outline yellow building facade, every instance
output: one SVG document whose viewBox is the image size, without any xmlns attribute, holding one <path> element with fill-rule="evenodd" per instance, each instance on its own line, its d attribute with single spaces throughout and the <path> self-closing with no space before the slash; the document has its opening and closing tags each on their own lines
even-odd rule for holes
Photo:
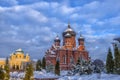
<svg viewBox="0 0 120 80">
<path fill-rule="evenodd" d="M 24 67 L 23 68 L 24 64 L 25 64 L 29 62 L 30 62 L 30 56 L 27 54 L 25 55 L 22 49 L 17 49 L 15 52 L 10 55 L 9 60 L 9 64 L 11 69 L 13 69 L 22 70 Z M 6 62 L 5 58 L 4 60 L 0 60 L 0 64 L 2 67 L 3 69 L 5 65 L 5 60 Z"/>
<path fill-rule="evenodd" d="M 6 62 L 5 58 L 0 58 L 0 68 L 4 68 L 5 64 L 5 60 Z"/>
</svg>

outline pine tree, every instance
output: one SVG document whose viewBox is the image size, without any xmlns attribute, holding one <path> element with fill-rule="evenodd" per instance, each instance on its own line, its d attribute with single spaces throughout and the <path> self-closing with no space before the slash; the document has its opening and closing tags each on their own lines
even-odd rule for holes
<svg viewBox="0 0 120 80">
<path fill-rule="evenodd" d="M 120 74 L 120 55 L 117 45 L 115 43 L 114 50 L 114 57 L 115 57 L 114 61 L 115 69 L 115 73 Z"/>
<path fill-rule="evenodd" d="M 36 70 L 39 71 L 40 71 L 42 66 L 41 61 L 40 59 L 39 59 L 36 64 Z"/>
<path fill-rule="evenodd" d="M 60 75 L 60 68 L 59 61 L 57 61 L 55 67 L 55 73 L 56 75 Z"/>
<path fill-rule="evenodd" d="M 107 73 L 113 73 L 114 71 L 114 62 L 112 54 L 111 49 L 109 48 L 107 56 L 106 65 L 106 66 Z"/>
<path fill-rule="evenodd" d="M 5 73 L 5 80 L 9 80 L 10 78 L 10 74 L 9 63 L 8 56 L 6 59 L 5 69 L 4 67 Z"/>
<path fill-rule="evenodd" d="M 46 69 L 46 62 L 45 57 L 43 57 L 42 62 L 42 68 L 45 69 Z"/>
<path fill-rule="evenodd" d="M 30 64 L 28 64 L 26 69 L 25 76 L 24 80 L 34 80 L 33 77 L 33 66 L 30 62 Z"/>
</svg>

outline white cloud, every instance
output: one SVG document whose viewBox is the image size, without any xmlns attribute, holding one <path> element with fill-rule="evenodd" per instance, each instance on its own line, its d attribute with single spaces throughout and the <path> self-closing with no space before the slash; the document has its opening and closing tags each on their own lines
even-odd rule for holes
<svg viewBox="0 0 120 80">
<path fill-rule="evenodd" d="M 111 18 L 108 20 L 108 24 L 109 23 L 113 25 L 120 25 L 120 16 L 115 17 Z"/>
<path fill-rule="evenodd" d="M 83 27 L 83 29 L 84 27 L 83 32 L 85 32 L 85 34 L 89 35 L 93 35 L 95 31 L 93 30 L 91 25 L 89 24 L 84 24 Z"/>
<path fill-rule="evenodd" d="M 40 1 L 42 2 L 33 3 L 35 4 L 27 5 L 27 6 L 34 9 L 46 9 L 50 7 L 50 4 L 47 2 Z"/>
<path fill-rule="evenodd" d="M 112 40 L 116 35 L 115 33 L 111 34 L 110 33 L 111 30 L 116 32 L 116 30 L 119 30 L 119 24 L 120 18 L 118 14 L 119 14 L 119 2 L 116 2 L 116 4 L 113 4 L 113 1 L 107 0 L 103 2 L 101 1 L 93 1 L 89 3 L 84 4 L 83 6 L 79 6 L 73 7 L 68 4 L 69 3 L 48 2 L 42 1 L 31 4 L 20 5 L 16 5 L 9 7 L 0 7 L 0 25 L 1 23 L 0 30 L 0 34 L 1 32 L 0 39 L 1 37 L 0 43 L 4 43 L 10 44 L 6 47 L 11 49 L 11 46 L 15 48 L 20 47 L 27 47 L 26 49 L 32 52 L 31 53 L 37 53 L 37 55 L 41 55 L 38 53 L 42 53 L 44 56 L 44 51 L 50 46 L 52 45 L 52 41 L 53 41 L 56 34 L 61 35 L 64 30 L 66 29 L 67 25 L 68 18 L 70 18 L 70 20 L 72 28 L 76 30 L 76 32 L 82 31 L 82 33 L 86 40 L 86 43 L 88 51 L 90 51 L 91 56 L 103 58 L 103 56 L 109 45 Z M 12 38 L 11 41 L 8 39 Z M 118 15 L 115 17 L 113 16 Z M 112 25 L 110 26 L 107 25 Z"/>
<path fill-rule="evenodd" d="M 60 8 L 60 12 L 61 10 L 62 14 L 70 14 L 74 12 L 75 10 L 75 8 L 73 8 L 63 5 L 65 6 L 61 6 Z"/>
</svg>

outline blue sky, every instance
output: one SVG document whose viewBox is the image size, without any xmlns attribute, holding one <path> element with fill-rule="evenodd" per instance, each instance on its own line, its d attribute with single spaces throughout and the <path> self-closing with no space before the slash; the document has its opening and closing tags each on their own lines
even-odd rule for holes
<svg viewBox="0 0 120 80">
<path fill-rule="evenodd" d="M 62 33 L 67 27 L 68 21 L 70 22 L 71 26 L 76 32 L 77 33 L 76 40 L 79 36 L 81 32 L 85 38 L 86 49 L 88 50 L 90 55 L 92 59 L 96 59 L 98 58 L 104 60 L 106 59 L 106 55 L 107 53 L 108 47 L 110 47 L 113 40 L 113 38 L 118 37 L 120 36 L 120 4 L 119 6 L 120 0 L 0 0 L 0 57 L 4 57 L 8 56 L 17 49 L 22 48 L 25 52 L 30 54 L 31 58 L 38 58 L 36 59 L 43 57 L 44 55 L 45 50 L 49 48 L 52 45 L 53 41 L 57 34 L 59 35 L 62 40 Z"/>
</svg>

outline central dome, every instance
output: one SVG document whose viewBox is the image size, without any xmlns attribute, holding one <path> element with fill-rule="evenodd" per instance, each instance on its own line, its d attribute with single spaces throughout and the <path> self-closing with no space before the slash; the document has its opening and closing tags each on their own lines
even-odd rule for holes
<svg viewBox="0 0 120 80">
<path fill-rule="evenodd" d="M 68 24 L 68 28 L 63 32 L 70 32 L 74 30 L 70 27 L 70 24 Z"/>
<path fill-rule="evenodd" d="M 70 27 L 70 24 L 68 24 L 68 28 L 63 32 L 63 36 L 64 36 L 69 33 L 71 36 L 75 36 L 76 34 L 74 30 Z"/>
</svg>

